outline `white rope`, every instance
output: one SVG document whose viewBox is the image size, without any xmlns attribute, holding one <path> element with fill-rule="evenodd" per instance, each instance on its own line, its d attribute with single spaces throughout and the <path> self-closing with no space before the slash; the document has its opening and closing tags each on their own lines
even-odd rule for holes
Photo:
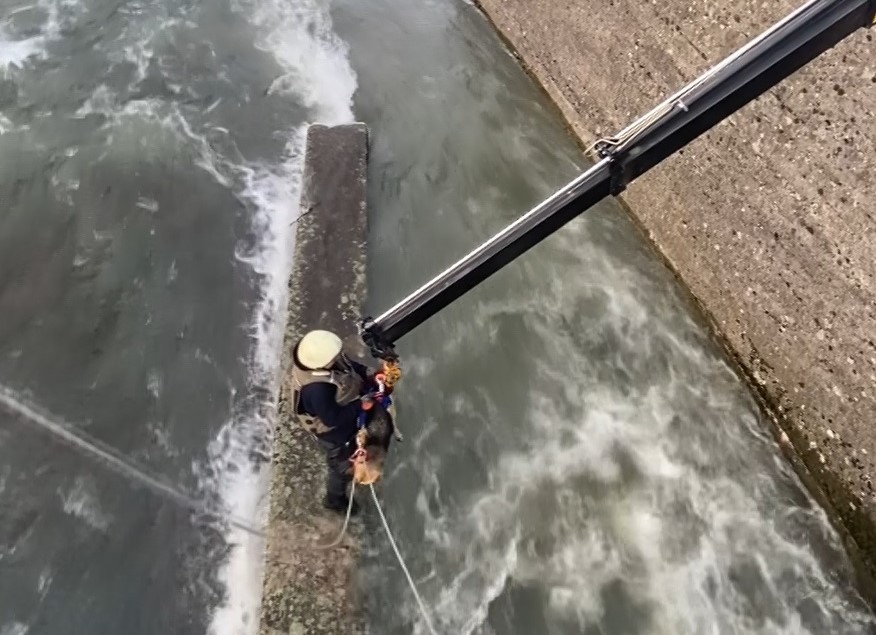
<svg viewBox="0 0 876 635">
<path fill-rule="evenodd" d="M 353 504 L 356 481 L 354 479 L 351 484 L 351 488 L 345 520 L 340 533 L 335 541 L 327 545 L 317 545 L 316 548 L 322 550 L 334 548 L 340 544 L 344 537 L 346 532 L 351 515 Z"/>
<path fill-rule="evenodd" d="M 56 438 L 98 459 L 118 473 L 132 481 L 138 482 L 165 498 L 170 500 L 182 507 L 214 517 L 227 520 L 229 524 L 255 536 L 265 538 L 264 532 L 245 519 L 237 517 L 214 508 L 205 501 L 196 499 L 173 485 L 149 473 L 118 450 L 92 437 L 83 431 L 41 412 L 36 406 L 26 402 L 20 395 L 10 388 L 0 384 L 0 406 L 52 435 Z"/>
<path fill-rule="evenodd" d="M 382 521 L 385 530 L 398 561 L 406 577 L 410 587 L 418 604 L 422 617 L 425 622 L 429 632 L 433 635 L 438 635 L 432 624 L 425 606 L 395 541 L 383 511 L 378 500 L 375 488 L 372 483 L 370 487 L 373 500 Z"/>
</svg>

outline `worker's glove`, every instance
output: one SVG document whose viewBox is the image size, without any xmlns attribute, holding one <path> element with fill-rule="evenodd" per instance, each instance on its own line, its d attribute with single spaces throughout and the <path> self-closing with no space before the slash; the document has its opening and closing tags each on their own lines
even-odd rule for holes
<svg viewBox="0 0 876 635">
<path fill-rule="evenodd" d="M 386 395 L 391 395 L 393 391 L 393 388 L 388 386 L 384 383 L 385 376 L 382 370 L 378 370 L 369 378 L 373 390 L 377 392 L 382 392 Z"/>
</svg>

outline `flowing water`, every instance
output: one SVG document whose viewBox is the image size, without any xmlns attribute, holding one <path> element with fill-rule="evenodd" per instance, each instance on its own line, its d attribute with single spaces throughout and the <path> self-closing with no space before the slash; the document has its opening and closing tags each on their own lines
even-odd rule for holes
<svg viewBox="0 0 876 635">
<path fill-rule="evenodd" d="M 254 634 L 259 593 L 260 538 L 124 478 L 70 445 L 56 442 L 32 420 L 75 426 L 191 495 L 258 525 L 264 513 L 265 460 L 298 187 L 304 125 L 364 120 L 371 128 L 369 308 L 380 311 L 576 174 L 586 164 L 551 109 L 473 7 L 458 0 L 180 0 L 0 0 L 0 579 L 0 635 Z M 848 563 L 833 530 L 782 459 L 750 399 L 663 269 L 616 205 L 605 204 L 574 223 L 401 341 L 405 371 L 398 407 L 407 442 L 395 448 L 383 493 L 391 522 L 440 633 L 523 634 L 871 633 L 876 622 L 853 588 Z M 381 533 L 375 528 L 362 571 L 373 633 L 424 632 L 405 582 Z"/>
<path fill-rule="evenodd" d="M 264 467 L 291 242 L 304 122 L 348 122 L 355 83 L 344 48 L 331 34 L 326 7 L 316 2 L 120 2 L 116 0 L 1 0 L 0 9 L 0 378 L 6 402 L 22 407 L 0 409 L 0 634 L 60 634 L 253 633 L 259 594 L 259 539 L 227 524 L 196 516 L 47 436 L 19 414 L 34 405 L 130 457 L 151 473 L 256 524 L 263 515 Z"/>
</svg>

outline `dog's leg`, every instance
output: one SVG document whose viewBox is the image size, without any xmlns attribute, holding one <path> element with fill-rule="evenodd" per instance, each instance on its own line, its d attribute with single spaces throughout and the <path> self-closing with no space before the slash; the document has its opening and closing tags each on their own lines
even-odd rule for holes
<svg viewBox="0 0 876 635">
<path fill-rule="evenodd" d="M 404 438 L 397 424 L 396 407 L 394 402 L 390 404 L 390 405 L 387 411 L 391 419 L 393 426 L 393 435 L 394 439 L 398 442 L 402 442 Z"/>
</svg>

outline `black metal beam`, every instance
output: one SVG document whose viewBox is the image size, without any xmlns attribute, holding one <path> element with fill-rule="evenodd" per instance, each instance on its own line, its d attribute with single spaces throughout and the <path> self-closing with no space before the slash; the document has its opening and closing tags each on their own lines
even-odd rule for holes
<svg viewBox="0 0 876 635">
<path fill-rule="evenodd" d="M 599 201 L 609 195 L 611 177 L 608 160 L 604 159 L 443 272 L 411 294 L 375 320 L 366 319 L 363 323 L 362 336 L 374 356 L 380 358 L 394 358 L 393 345 L 399 338 L 445 307 L 497 271 Z"/>
<path fill-rule="evenodd" d="M 362 336 L 376 357 L 395 358 L 394 342 L 606 196 L 620 193 L 628 184 L 728 116 L 858 29 L 872 24 L 876 13 L 876 0 L 811 0 L 613 138 L 596 146 L 603 160 L 469 254 L 375 319 L 362 321 Z"/>
<path fill-rule="evenodd" d="M 860 28 L 873 24 L 876 0 L 818 0 L 805 5 L 770 29 L 767 34 L 730 62 L 712 79 L 695 88 L 674 103 L 672 111 L 621 149 L 601 153 L 612 158 L 612 193 L 617 194 L 629 183 L 774 86 Z"/>
</svg>

